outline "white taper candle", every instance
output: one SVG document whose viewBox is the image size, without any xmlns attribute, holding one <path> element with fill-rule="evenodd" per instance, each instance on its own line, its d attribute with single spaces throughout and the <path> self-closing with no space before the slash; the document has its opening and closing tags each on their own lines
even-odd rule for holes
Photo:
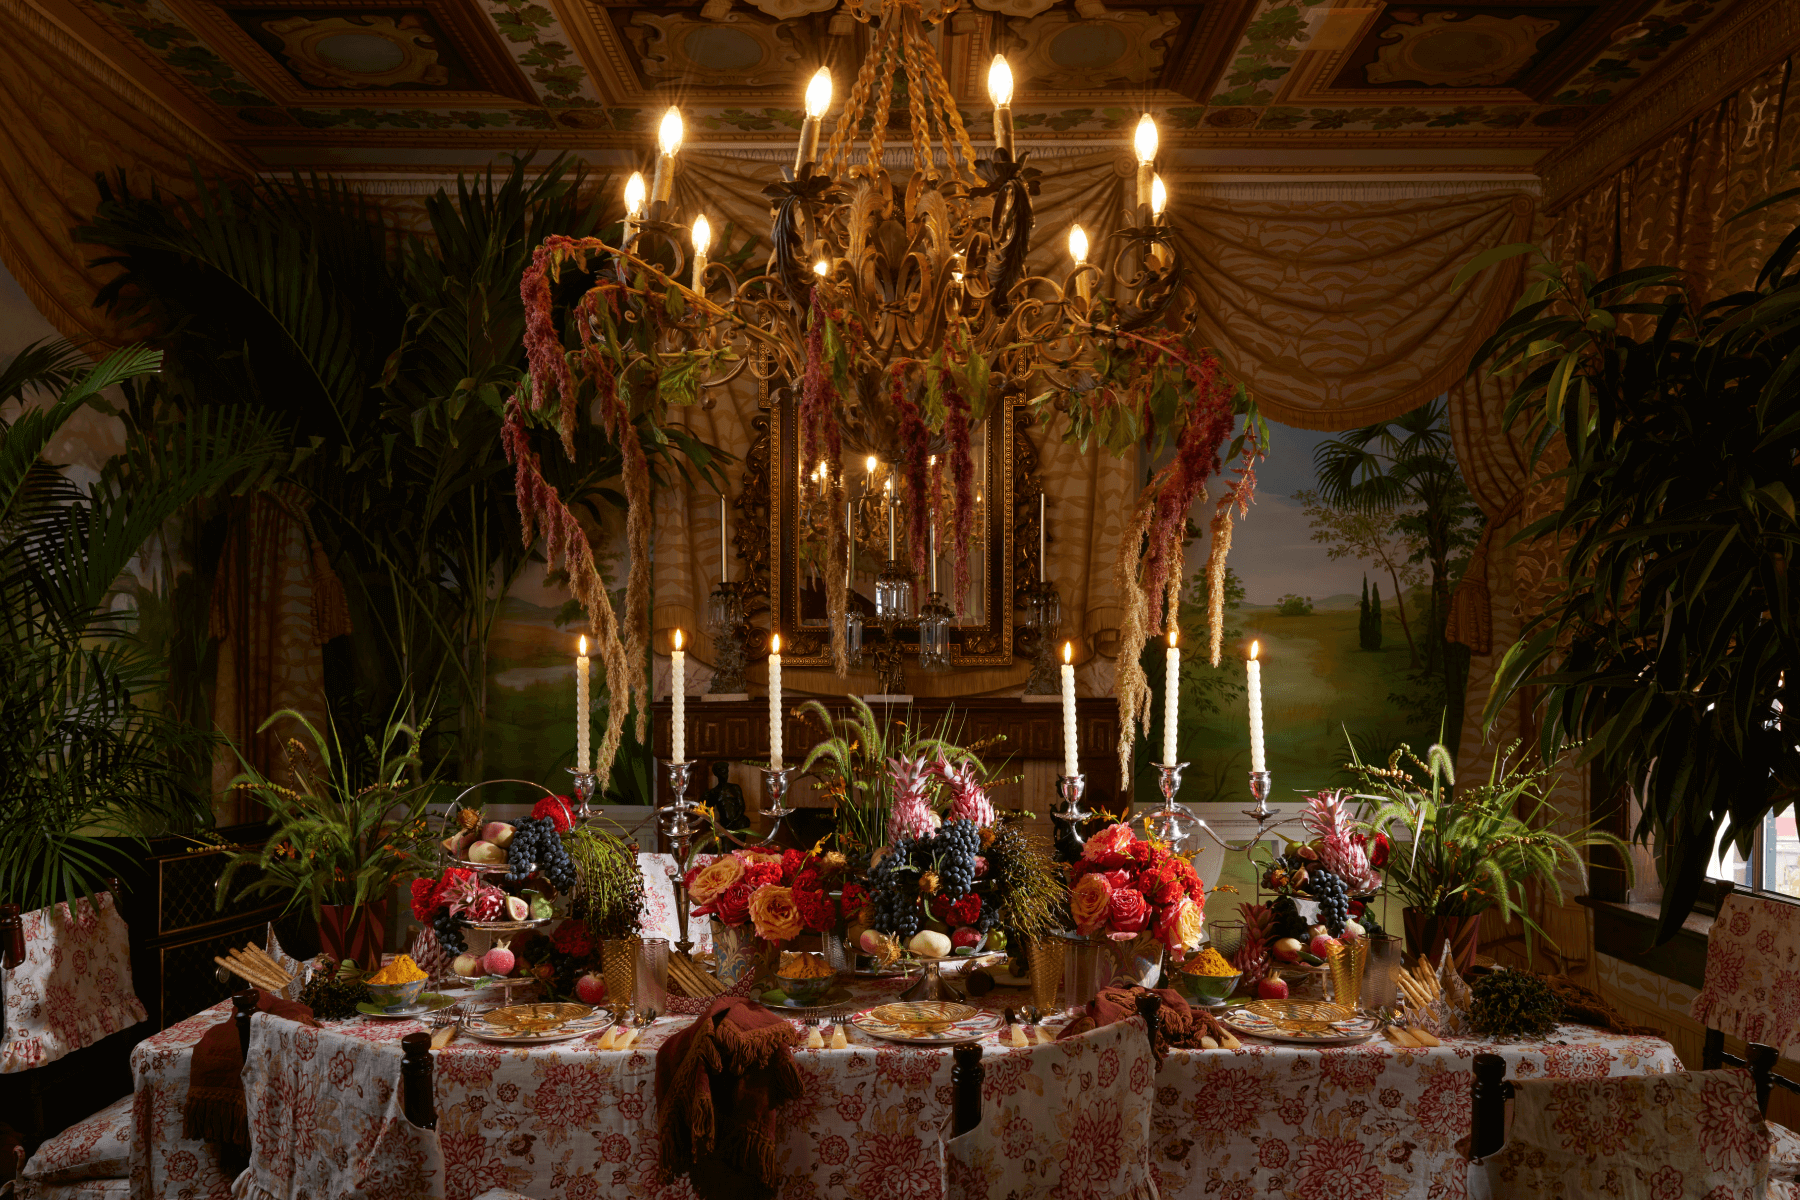
<svg viewBox="0 0 1800 1200">
<path fill-rule="evenodd" d="M 1260 662 L 1257 657 L 1259 649 L 1259 642 L 1253 641 L 1247 663 L 1247 674 L 1251 764 L 1250 769 L 1256 772 L 1267 771 L 1264 742 Z"/>
<path fill-rule="evenodd" d="M 1078 742 L 1076 720 L 1075 672 L 1072 663 L 1072 643 L 1065 642 L 1061 672 L 1064 732 L 1064 776 L 1078 775 Z"/>
<path fill-rule="evenodd" d="M 1177 644 L 1177 630 L 1170 629 L 1166 657 L 1164 721 L 1162 751 L 1164 764 L 1173 764 L 1179 761 L 1176 757 L 1179 701 L 1180 664 L 1180 654 Z"/>
<path fill-rule="evenodd" d="M 590 701 L 590 663 L 585 636 L 580 636 L 576 664 L 577 690 L 577 730 L 576 771 L 586 774 L 590 769 L 590 734 L 589 723 Z"/>
<path fill-rule="evenodd" d="M 673 633 L 673 648 L 671 654 L 671 696 L 672 706 L 671 761 L 685 763 L 685 655 L 682 631 L 678 629 Z"/>
<path fill-rule="evenodd" d="M 769 739 L 771 750 L 770 757 L 771 769 L 778 770 L 782 769 L 783 747 L 781 711 L 781 662 L 779 633 L 772 637 L 771 651 L 768 662 L 769 692 Z"/>
</svg>

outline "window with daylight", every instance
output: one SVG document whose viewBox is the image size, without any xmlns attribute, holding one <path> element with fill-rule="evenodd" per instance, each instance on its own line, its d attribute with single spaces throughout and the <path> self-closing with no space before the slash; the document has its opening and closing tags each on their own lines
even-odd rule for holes
<svg viewBox="0 0 1800 1200">
<path fill-rule="evenodd" d="M 1740 853 L 1737 845 L 1722 841 L 1717 847 L 1707 873 L 1709 879 L 1732 882 L 1742 887 L 1800 898 L 1800 830 L 1794 809 L 1782 813 L 1765 816 L 1747 855 Z"/>
</svg>

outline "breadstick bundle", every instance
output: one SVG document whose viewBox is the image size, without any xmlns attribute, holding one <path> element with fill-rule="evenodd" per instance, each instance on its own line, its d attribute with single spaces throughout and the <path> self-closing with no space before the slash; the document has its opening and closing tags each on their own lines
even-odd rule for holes
<svg viewBox="0 0 1800 1200">
<path fill-rule="evenodd" d="M 295 979 L 266 952 L 250 943 L 241 949 L 228 950 L 225 957 L 214 956 L 215 963 L 251 985 L 286 996 Z"/>
</svg>

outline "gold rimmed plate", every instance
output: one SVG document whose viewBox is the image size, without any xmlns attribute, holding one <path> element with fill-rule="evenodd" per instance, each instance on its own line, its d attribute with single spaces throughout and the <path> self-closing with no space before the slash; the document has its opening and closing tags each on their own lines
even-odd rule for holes
<svg viewBox="0 0 1800 1200">
<path fill-rule="evenodd" d="M 472 1037 L 501 1044 L 539 1044 L 570 1039 L 598 1032 L 613 1020 L 610 1015 L 584 1004 L 564 1002 L 560 1003 L 532 1003 L 512 1005 L 478 1014 L 467 1022 L 465 1029 Z"/>
<path fill-rule="evenodd" d="M 929 1033 L 945 1029 L 961 1021 L 965 1021 L 977 1015 L 979 1010 L 969 1005 L 945 1001 L 921 1001 L 917 1002 L 897 1002 L 880 1005 L 869 1011 L 874 1019 L 900 1028 Z"/>
<path fill-rule="evenodd" d="M 946 1045 L 977 1040 L 1000 1026 L 999 1014 L 949 1002 L 890 1003 L 852 1014 L 849 1021 L 863 1033 L 883 1040 L 916 1045 Z M 917 1010 L 936 1010 L 929 1013 Z"/>
<path fill-rule="evenodd" d="M 1293 1044 L 1332 1045 L 1351 1044 L 1367 1040 L 1377 1032 L 1379 1026 L 1375 1018 L 1362 1016 L 1343 1006 L 1325 1002 L 1281 1000 L 1258 1000 L 1228 1009 L 1218 1020 L 1238 1032 L 1266 1040 Z"/>
</svg>

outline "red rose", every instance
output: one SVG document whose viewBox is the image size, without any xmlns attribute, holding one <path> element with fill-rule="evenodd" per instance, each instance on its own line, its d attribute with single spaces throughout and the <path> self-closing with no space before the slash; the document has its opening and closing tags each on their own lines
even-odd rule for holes
<svg viewBox="0 0 1800 1200">
<path fill-rule="evenodd" d="M 846 883 L 842 890 L 842 908 L 847 913 L 852 913 L 860 909 L 866 901 L 867 892 L 862 885 L 855 883 Z"/>
<path fill-rule="evenodd" d="M 1102 872 L 1109 884 L 1114 890 L 1135 886 L 1136 880 L 1136 872 L 1125 868 L 1120 868 Z"/>
<path fill-rule="evenodd" d="M 437 894 L 438 882 L 433 879 L 423 877 L 413 880 L 411 887 L 411 903 L 413 915 L 421 922 L 429 922 L 438 904 Z"/>
<path fill-rule="evenodd" d="M 727 926 L 742 926 L 748 919 L 750 897 L 754 889 L 744 882 L 740 881 L 728 888 L 714 901 L 712 914 Z"/>
<path fill-rule="evenodd" d="M 1150 908 L 1143 895 L 1134 888 L 1116 888 L 1112 893 L 1109 914 L 1109 926 L 1115 933 L 1139 933 L 1147 927 L 1150 917 Z"/>
<path fill-rule="evenodd" d="M 793 899 L 805 928 L 817 932 L 825 932 L 831 929 L 835 923 L 837 915 L 836 907 L 829 896 L 821 890 L 802 890 L 797 887 L 793 890 Z"/>
<path fill-rule="evenodd" d="M 781 866 L 773 863 L 752 863 L 746 867 L 742 881 L 753 890 L 760 886 L 781 884 L 784 875 Z"/>
<path fill-rule="evenodd" d="M 940 892 L 931 896 L 926 904 L 933 919 L 949 924 L 952 905 L 951 899 L 947 894 Z"/>
</svg>

